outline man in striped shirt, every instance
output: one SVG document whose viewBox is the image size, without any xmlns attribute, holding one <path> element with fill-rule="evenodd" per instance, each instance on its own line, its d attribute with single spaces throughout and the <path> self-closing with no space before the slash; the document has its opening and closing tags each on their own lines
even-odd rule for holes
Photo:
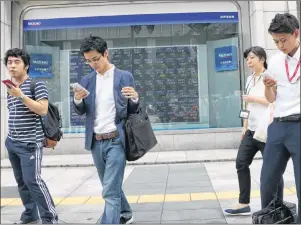
<svg viewBox="0 0 301 225">
<path fill-rule="evenodd" d="M 39 214 L 42 222 L 48 224 L 57 223 L 58 218 L 53 200 L 45 183 L 41 177 L 41 164 L 44 135 L 40 118 L 46 115 L 48 110 L 48 92 L 46 86 L 42 81 L 38 81 L 35 86 L 35 95 L 33 97 L 30 89 L 31 79 L 28 74 L 30 63 L 30 56 L 23 50 L 15 48 L 7 51 L 4 60 L 6 66 L 11 77 L 11 81 L 17 86 L 7 85 L 9 118 L 8 121 L 8 136 L 5 143 L 18 187 L 19 193 L 25 209 L 20 218 L 19 224 L 39 223 Z"/>
</svg>

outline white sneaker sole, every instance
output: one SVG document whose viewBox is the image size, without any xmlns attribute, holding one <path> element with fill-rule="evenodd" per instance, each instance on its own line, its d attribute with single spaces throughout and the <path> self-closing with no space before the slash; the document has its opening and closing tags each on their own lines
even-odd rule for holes
<svg viewBox="0 0 301 225">
<path fill-rule="evenodd" d="M 35 221 L 33 221 L 27 224 L 38 224 L 39 222 L 39 220 Z M 15 224 L 21 224 L 20 221 L 18 222 L 13 223 Z"/>
<path fill-rule="evenodd" d="M 127 220 L 126 224 L 132 224 L 134 220 L 132 215 L 132 217 L 128 222 Z"/>
</svg>

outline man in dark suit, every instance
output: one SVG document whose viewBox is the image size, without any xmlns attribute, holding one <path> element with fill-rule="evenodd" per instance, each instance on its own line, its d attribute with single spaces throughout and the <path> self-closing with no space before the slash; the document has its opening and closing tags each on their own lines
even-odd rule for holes
<svg viewBox="0 0 301 225">
<path fill-rule="evenodd" d="M 81 81 L 81 86 L 85 89 L 73 87 L 74 95 L 73 103 L 76 113 L 80 115 L 86 114 L 85 149 L 90 150 L 102 184 L 103 188 L 102 196 L 105 201 L 105 206 L 103 215 L 101 221 L 104 224 L 128 224 L 133 222 L 132 211 L 122 189 L 122 186 L 126 162 L 125 153 L 125 136 L 123 126 L 128 112 L 136 112 L 138 105 L 138 95 L 135 89 L 135 84 L 133 76 L 130 72 L 124 71 L 117 68 L 108 61 L 108 50 L 106 41 L 99 37 L 91 36 L 83 41 L 80 50 L 85 60 L 95 71 L 85 76 Z"/>
<path fill-rule="evenodd" d="M 299 212 L 296 224 L 301 224 L 300 206 L 301 178 L 301 150 L 300 136 L 301 132 L 300 101 L 300 43 L 299 39 L 300 35 L 300 27 L 298 19 L 293 15 L 289 13 L 284 13 L 275 15 L 270 24 L 268 31 L 272 37 L 275 44 L 280 51 L 271 58 L 269 64 L 268 76 L 264 77 L 265 93 L 266 99 L 271 103 L 275 102 L 274 119 L 268 128 L 268 136 L 263 156 L 263 162 L 260 181 L 261 191 L 261 202 L 262 208 L 267 207 L 271 201 L 280 195 L 283 202 L 283 186 L 280 190 L 276 184 L 279 183 L 286 169 L 288 161 L 291 157 L 293 164 L 297 195 L 299 203 L 298 208 Z"/>
</svg>

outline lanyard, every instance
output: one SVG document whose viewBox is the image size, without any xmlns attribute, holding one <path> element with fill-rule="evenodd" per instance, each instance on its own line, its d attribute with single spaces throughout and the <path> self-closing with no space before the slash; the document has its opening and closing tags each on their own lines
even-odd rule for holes
<svg viewBox="0 0 301 225">
<path fill-rule="evenodd" d="M 254 87 L 255 87 L 256 84 L 260 81 L 261 77 L 261 75 L 255 83 L 255 74 L 254 74 L 251 79 L 248 83 L 246 89 L 245 90 L 245 94 L 248 95 L 251 89 Z M 254 82 L 253 86 L 252 85 L 248 91 L 248 89 L 250 85 L 250 84 L 253 80 Z"/>
<path fill-rule="evenodd" d="M 254 86 L 255 88 L 255 85 L 259 82 L 262 77 L 261 75 L 255 83 L 255 74 L 254 74 L 248 83 L 246 87 L 245 94 L 248 95 L 250 91 Z M 252 85 L 248 91 L 248 89 L 252 81 L 254 81 L 253 84 L 254 82 L 253 87 Z M 247 108 L 248 103 L 246 103 L 244 104 L 245 108 L 246 110 Z"/>
<path fill-rule="evenodd" d="M 249 91 L 248 90 L 248 89 L 250 85 L 250 84 L 255 77 L 255 73 L 251 78 L 246 87 L 245 91 L 245 95 L 248 95 L 250 90 Z M 245 101 L 244 105 L 244 109 L 247 109 L 247 105 L 248 105 Z M 249 88 L 251 89 L 253 87 Z"/>
<path fill-rule="evenodd" d="M 296 75 L 299 69 L 300 65 L 300 61 L 301 57 L 300 58 L 294 72 L 292 76 L 290 77 L 288 65 L 288 62 L 286 58 L 285 63 L 285 65 L 287 77 L 289 82 L 292 84 L 292 82 L 291 82 Z M 300 76 L 299 76 L 296 82 L 295 83 L 300 79 Z"/>
</svg>

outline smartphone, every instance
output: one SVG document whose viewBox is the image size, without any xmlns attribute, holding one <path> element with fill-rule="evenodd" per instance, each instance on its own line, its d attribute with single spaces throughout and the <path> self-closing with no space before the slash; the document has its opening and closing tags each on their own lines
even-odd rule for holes
<svg viewBox="0 0 301 225">
<path fill-rule="evenodd" d="M 261 75 L 263 79 L 267 78 L 271 78 L 271 76 L 267 73 L 262 73 Z"/>
<path fill-rule="evenodd" d="M 16 86 L 11 80 L 7 79 L 6 80 L 2 80 L 3 85 L 4 83 L 9 89 L 11 85 L 12 86 L 16 87 Z"/>
<path fill-rule="evenodd" d="M 73 83 L 69 85 L 73 88 L 82 89 L 80 90 L 85 90 L 89 96 L 89 93 L 90 95 L 89 91 L 88 91 L 78 83 Z"/>
</svg>

